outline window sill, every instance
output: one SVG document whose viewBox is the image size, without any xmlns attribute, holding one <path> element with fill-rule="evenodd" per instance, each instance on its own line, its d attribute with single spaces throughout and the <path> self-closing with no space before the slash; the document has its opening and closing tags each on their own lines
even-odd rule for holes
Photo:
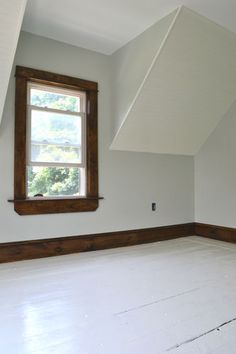
<svg viewBox="0 0 236 354">
<path fill-rule="evenodd" d="M 49 214 L 66 213 L 95 211 L 98 208 L 99 200 L 104 198 L 95 197 L 65 198 L 47 198 L 43 197 L 43 198 L 28 199 L 16 200 L 9 200 L 9 202 L 14 202 L 14 210 L 20 215 L 30 215 Z"/>
</svg>

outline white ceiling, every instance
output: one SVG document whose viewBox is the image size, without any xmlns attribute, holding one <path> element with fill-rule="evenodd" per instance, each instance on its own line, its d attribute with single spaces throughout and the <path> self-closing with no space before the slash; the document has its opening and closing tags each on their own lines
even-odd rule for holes
<svg viewBox="0 0 236 354">
<path fill-rule="evenodd" d="M 236 0 L 131 0 L 67 0 L 28 0 L 28 3 L 23 24 L 23 30 L 78 46 L 93 50 L 107 54 L 111 54 L 132 39 L 141 33 L 154 23 L 181 5 L 185 5 L 236 33 L 236 23 L 235 19 L 236 11 Z"/>
</svg>

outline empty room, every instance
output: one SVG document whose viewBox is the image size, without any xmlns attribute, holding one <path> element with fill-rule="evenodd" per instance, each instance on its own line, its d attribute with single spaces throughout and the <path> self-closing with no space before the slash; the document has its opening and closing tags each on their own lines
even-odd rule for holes
<svg viewBox="0 0 236 354">
<path fill-rule="evenodd" d="M 118 0 L 66 0 L 2 0 L 0 6 L 0 246 L 0 354 L 236 354 L 236 77 L 236 0 Z"/>
</svg>

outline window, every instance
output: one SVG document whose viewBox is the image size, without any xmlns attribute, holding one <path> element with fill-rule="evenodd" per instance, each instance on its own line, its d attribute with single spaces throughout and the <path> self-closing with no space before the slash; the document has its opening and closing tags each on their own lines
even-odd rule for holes
<svg viewBox="0 0 236 354">
<path fill-rule="evenodd" d="M 97 141 L 97 83 L 42 71 L 16 66 L 15 137 L 15 187 L 14 200 L 15 210 L 21 215 L 87 211 L 97 210 L 98 204 L 98 176 Z"/>
<path fill-rule="evenodd" d="M 36 195 L 56 197 L 54 196 L 86 196 L 86 190 L 85 179 L 86 173 L 86 140 L 85 136 L 86 130 L 86 112 L 85 114 L 86 93 L 82 91 L 65 90 L 58 88 L 49 88 L 45 86 L 28 82 L 27 139 L 26 151 L 27 163 L 27 197 L 33 197 Z"/>
</svg>

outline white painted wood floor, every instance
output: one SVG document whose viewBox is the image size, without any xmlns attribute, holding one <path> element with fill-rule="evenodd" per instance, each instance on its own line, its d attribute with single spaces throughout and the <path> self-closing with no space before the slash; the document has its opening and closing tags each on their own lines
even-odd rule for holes
<svg viewBox="0 0 236 354">
<path fill-rule="evenodd" d="M 37 260 L 0 265 L 0 354 L 126 354 L 191 353 L 236 354 L 236 245 L 201 238 L 193 236 L 159 243 Z"/>
</svg>

